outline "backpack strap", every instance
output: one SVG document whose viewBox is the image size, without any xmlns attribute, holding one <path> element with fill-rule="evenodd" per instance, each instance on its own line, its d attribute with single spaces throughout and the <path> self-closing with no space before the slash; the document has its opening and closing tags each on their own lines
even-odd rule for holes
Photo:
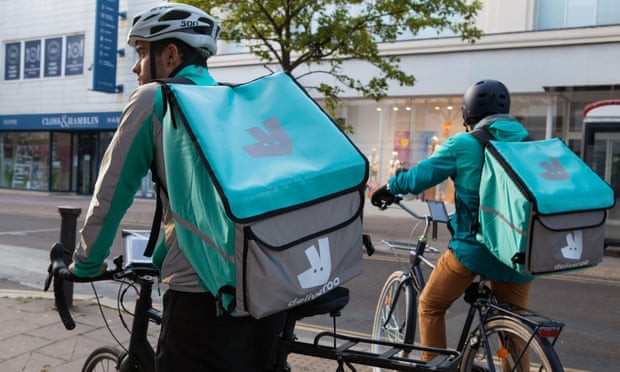
<svg viewBox="0 0 620 372">
<path fill-rule="evenodd" d="M 483 146 L 483 147 L 487 145 L 490 140 L 496 140 L 496 139 L 489 131 L 487 127 L 480 127 L 482 128 L 477 128 L 470 132 L 470 134 L 480 142 Z"/>
<path fill-rule="evenodd" d="M 482 128 L 477 128 L 470 132 L 469 133 L 475 138 L 484 146 L 486 146 L 490 140 L 497 140 L 490 132 L 487 127 L 480 127 Z M 535 139 L 528 134 L 525 138 L 520 141 L 523 142 L 528 141 L 532 141 Z"/>
<path fill-rule="evenodd" d="M 167 191 L 164 186 L 156 171 L 155 160 L 150 165 L 152 180 L 155 186 L 156 200 L 156 206 L 150 232 L 149 238 L 144 252 L 144 256 L 151 257 L 154 251 L 159 236 L 162 219 L 163 211 L 161 195 L 160 193 L 163 192 L 167 195 Z M 163 87 L 170 83 L 181 84 L 195 84 L 192 80 L 185 78 L 165 78 L 161 79 L 155 79 L 154 81 L 161 83 L 164 102 L 163 109 L 164 107 L 163 115 L 165 115 L 168 105 L 167 92 L 169 89 Z"/>
<path fill-rule="evenodd" d="M 482 144 L 483 148 L 483 153 L 490 140 L 496 140 L 495 136 L 493 136 L 487 127 L 480 127 L 475 129 L 469 133 L 475 138 Z M 473 217 L 472 222 L 470 226 L 470 231 L 478 233 L 480 227 L 479 218 L 478 220 L 479 208 L 474 219 Z M 532 141 L 533 139 L 529 134 L 525 138 L 520 141 Z"/>
<path fill-rule="evenodd" d="M 485 148 L 490 140 L 494 140 L 496 139 L 489 131 L 487 127 L 480 127 L 482 128 L 477 128 L 470 132 L 471 135 L 479 141 L 482 145 L 483 149 L 483 154 Z M 472 232 L 476 233 L 480 230 L 479 215 L 479 204 L 478 209 L 472 219 L 472 222 L 469 229 L 471 233 Z"/>
</svg>

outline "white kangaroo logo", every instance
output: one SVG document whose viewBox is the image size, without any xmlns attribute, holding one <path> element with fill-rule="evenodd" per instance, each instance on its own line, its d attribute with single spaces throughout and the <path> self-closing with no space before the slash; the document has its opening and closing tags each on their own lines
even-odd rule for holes
<svg viewBox="0 0 620 372">
<path fill-rule="evenodd" d="M 567 246 L 561 248 L 561 252 L 563 257 L 567 259 L 571 259 L 576 260 L 580 259 L 582 254 L 583 248 L 583 234 L 581 230 L 574 230 L 576 231 L 569 232 L 566 236 Z"/>
<path fill-rule="evenodd" d="M 305 289 L 322 285 L 328 282 L 331 271 L 331 259 L 328 238 L 323 238 L 318 240 L 319 250 L 313 245 L 306 249 L 305 252 L 311 267 L 307 270 L 297 276 L 300 283 L 301 287 Z"/>
</svg>

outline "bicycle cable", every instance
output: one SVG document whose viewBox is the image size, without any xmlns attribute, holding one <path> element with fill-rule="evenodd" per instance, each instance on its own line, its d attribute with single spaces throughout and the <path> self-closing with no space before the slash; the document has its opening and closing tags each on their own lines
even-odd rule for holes
<svg viewBox="0 0 620 372">
<path fill-rule="evenodd" d="M 118 314 L 122 324 L 129 334 L 131 334 L 131 331 L 123 316 L 123 311 L 131 316 L 134 316 L 134 313 L 129 310 L 125 305 L 124 300 L 125 300 L 125 296 L 130 288 L 132 288 L 136 291 L 136 295 L 139 296 L 138 289 L 132 282 L 123 280 L 115 280 L 120 283 L 119 289 L 117 295 L 117 304 Z M 127 286 L 123 290 L 123 285 Z"/>
<path fill-rule="evenodd" d="M 128 352 L 127 348 L 122 344 L 120 340 L 116 337 L 108 322 L 106 317 L 103 311 L 103 307 L 94 284 L 92 281 L 91 283 L 89 283 L 94 293 L 96 301 L 98 305 L 100 313 L 107 329 L 110 334 L 117 344 L 122 348 L 124 352 Z"/>
<path fill-rule="evenodd" d="M 404 263 L 404 260 L 396 251 L 403 248 L 391 247 L 390 246 L 390 250 L 398 263 L 401 267 L 401 271 L 407 272 L 409 271 L 409 267 Z M 410 253 L 412 249 L 415 249 L 415 246 L 413 246 L 413 237 L 415 232 L 422 221 L 418 221 L 412 228 L 408 239 L 408 243 L 414 247 L 412 248 L 407 248 L 406 251 Z"/>
</svg>

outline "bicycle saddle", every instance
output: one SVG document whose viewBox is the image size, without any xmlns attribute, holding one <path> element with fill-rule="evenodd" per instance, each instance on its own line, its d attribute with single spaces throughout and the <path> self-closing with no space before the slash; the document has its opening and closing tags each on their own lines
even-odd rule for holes
<svg viewBox="0 0 620 372">
<path fill-rule="evenodd" d="M 349 289 L 344 287 L 336 287 L 335 289 L 307 303 L 300 305 L 289 310 L 288 313 L 296 320 L 315 315 L 331 313 L 336 313 L 343 309 L 347 304 L 349 300 Z"/>
</svg>

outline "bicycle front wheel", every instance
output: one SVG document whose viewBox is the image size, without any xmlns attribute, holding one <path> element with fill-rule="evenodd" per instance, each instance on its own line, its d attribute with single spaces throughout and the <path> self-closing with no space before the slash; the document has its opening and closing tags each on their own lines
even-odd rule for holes
<svg viewBox="0 0 620 372">
<path fill-rule="evenodd" d="M 546 340 L 534 335 L 532 329 L 517 320 L 501 316 L 491 318 L 485 322 L 484 327 L 486 335 L 486 342 L 481 336 L 479 328 L 474 332 L 465 346 L 463 351 L 460 371 L 489 371 L 489 361 L 496 371 L 527 371 L 564 372 L 563 368 L 551 344 Z"/>
<path fill-rule="evenodd" d="M 413 343 L 416 321 L 416 309 L 415 305 L 416 301 L 415 291 L 411 283 L 411 281 L 407 280 L 408 274 L 403 271 L 396 271 L 389 276 L 384 285 L 379 297 L 374 317 L 372 334 L 374 339 L 398 343 Z M 373 345 L 373 352 L 378 353 L 383 351 L 381 345 Z"/>
<path fill-rule="evenodd" d="M 122 353 L 120 350 L 110 346 L 106 346 L 95 349 L 86 360 L 82 369 L 82 372 L 110 372 L 117 371 Z"/>
</svg>

